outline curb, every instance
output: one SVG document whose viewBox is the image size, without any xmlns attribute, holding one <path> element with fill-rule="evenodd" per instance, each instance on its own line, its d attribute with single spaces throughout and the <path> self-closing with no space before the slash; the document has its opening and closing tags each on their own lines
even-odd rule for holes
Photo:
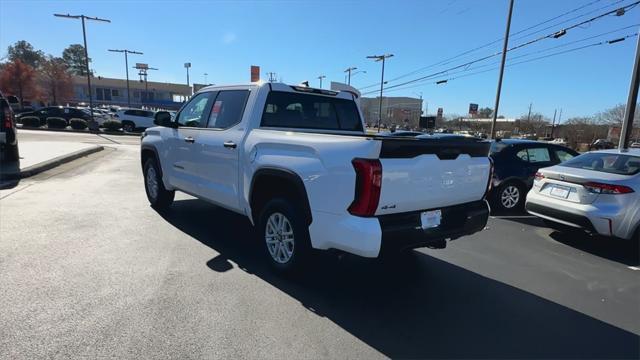
<svg viewBox="0 0 640 360">
<path fill-rule="evenodd" d="M 16 128 L 19 130 L 26 130 L 45 131 L 58 132 L 79 133 L 88 134 L 107 135 L 130 136 L 135 136 L 139 137 L 142 133 L 141 132 L 137 133 L 126 133 L 122 132 L 104 131 L 96 131 L 98 132 L 87 130 L 63 129 L 53 129 L 45 128 L 27 127 L 22 126 Z"/>
<path fill-rule="evenodd" d="M 30 177 L 58 166 L 89 155 L 104 150 L 104 146 L 95 146 L 90 148 L 80 150 L 64 155 L 33 165 L 14 173 L 4 173 L 0 174 L 0 179 L 5 180 L 12 180 Z"/>
</svg>

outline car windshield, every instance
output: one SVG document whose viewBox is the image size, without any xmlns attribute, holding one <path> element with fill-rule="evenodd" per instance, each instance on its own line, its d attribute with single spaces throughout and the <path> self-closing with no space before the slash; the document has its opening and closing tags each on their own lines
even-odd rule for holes
<svg viewBox="0 0 640 360">
<path fill-rule="evenodd" d="M 640 173 L 640 157 L 631 155 L 611 153 L 587 153 L 576 157 L 563 163 L 562 166 L 596 171 L 601 172 L 624 175 L 634 175 Z"/>
</svg>

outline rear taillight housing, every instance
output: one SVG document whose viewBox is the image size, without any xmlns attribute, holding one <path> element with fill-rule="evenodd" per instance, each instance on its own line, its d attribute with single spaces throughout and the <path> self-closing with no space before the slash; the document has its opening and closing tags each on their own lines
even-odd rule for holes
<svg viewBox="0 0 640 360">
<path fill-rule="evenodd" d="M 4 128 L 8 129 L 13 127 L 13 112 L 8 108 L 4 108 L 4 119 L 2 125 Z"/>
<path fill-rule="evenodd" d="M 349 213 L 356 216 L 367 217 L 374 216 L 378 206 L 380 195 L 382 176 L 382 166 L 379 160 L 375 159 L 367 159 L 357 158 L 352 160 L 352 164 L 356 173 L 355 197 L 348 209 Z"/>
<path fill-rule="evenodd" d="M 590 192 L 598 194 L 613 194 L 615 195 L 620 194 L 624 194 L 633 193 L 634 191 L 633 189 L 627 186 L 621 185 L 610 184 L 595 182 L 589 182 L 582 185 Z"/>
<path fill-rule="evenodd" d="M 534 176 L 534 180 L 536 181 L 540 181 L 544 179 L 545 178 L 544 174 L 540 172 L 536 172 Z"/>
</svg>

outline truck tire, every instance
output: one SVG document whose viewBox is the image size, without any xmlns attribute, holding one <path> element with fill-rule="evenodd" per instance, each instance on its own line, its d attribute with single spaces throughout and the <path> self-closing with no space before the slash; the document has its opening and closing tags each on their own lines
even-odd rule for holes
<svg viewBox="0 0 640 360">
<path fill-rule="evenodd" d="M 291 274 L 302 269 L 306 264 L 309 259 L 311 251 L 310 240 L 307 223 L 304 215 L 304 211 L 291 200 L 283 198 L 273 198 L 267 202 L 261 210 L 258 223 L 258 234 L 264 242 L 265 250 L 265 254 L 271 266 L 281 273 Z"/>
<path fill-rule="evenodd" d="M 175 195 L 175 191 L 166 190 L 162 181 L 161 173 L 158 165 L 155 159 L 151 158 L 145 162 L 144 168 L 144 180 L 145 190 L 148 200 L 152 207 L 159 210 L 167 208 L 172 204 Z"/>
</svg>

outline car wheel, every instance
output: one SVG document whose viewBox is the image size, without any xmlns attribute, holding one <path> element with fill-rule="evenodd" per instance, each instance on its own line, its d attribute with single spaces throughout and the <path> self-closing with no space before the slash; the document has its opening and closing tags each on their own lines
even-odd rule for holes
<svg viewBox="0 0 640 360">
<path fill-rule="evenodd" d="M 522 186 L 515 182 L 507 182 L 499 187 L 496 193 L 496 197 L 494 202 L 499 210 L 508 211 L 513 211 L 521 208 L 524 203 L 524 199 L 526 195 L 523 190 Z"/>
<path fill-rule="evenodd" d="M 123 130 L 126 132 L 134 132 L 135 130 L 135 124 L 130 122 L 123 122 Z"/>
<path fill-rule="evenodd" d="M 17 143 L 14 145 L 6 145 L 1 149 L 2 153 L 1 160 L 7 162 L 15 162 L 19 161 L 19 152 L 18 145 Z"/>
<path fill-rule="evenodd" d="M 263 208 L 259 217 L 259 233 L 264 240 L 265 251 L 270 264 L 277 270 L 284 273 L 291 273 L 302 268 L 310 255 L 311 249 L 307 223 L 304 215 L 304 211 L 300 209 L 289 200 L 282 198 L 275 198 L 267 202 Z"/>
<path fill-rule="evenodd" d="M 151 206 L 157 209 L 163 209 L 168 207 L 172 204 L 175 195 L 175 191 L 166 190 L 162 181 L 161 173 L 159 167 L 154 159 L 149 159 L 145 162 L 144 169 L 144 181 L 146 194 Z"/>
</svg>

